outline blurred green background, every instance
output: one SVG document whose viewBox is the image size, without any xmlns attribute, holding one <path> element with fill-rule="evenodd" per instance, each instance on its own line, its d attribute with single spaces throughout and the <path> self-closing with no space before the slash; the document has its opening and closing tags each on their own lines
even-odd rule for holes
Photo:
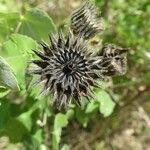
<svg viewBox="0 0 150 150">
<path fill-rule="evenodd" d="M 97 100 L 90 103 L 83 101 L 83 105 L 81 109 L 74 105 L 71 105 L 69 111 L 57 113 L 52 106 L 52 96 L 43 97 L 39 96 L 41 87 L 35 88 L 29 87 L 32 77 L 26 74 L 28 66 L 28 61 L 35 57 L 31 49 L 38 49 L 40 40 L 48 41 L 48 34 L 55 33 L 61 29 L 65 32 L 68 30 L 70 22 L 70 15 L 72 11 L 81 5 L 83 1 L 79 0 L 0 0 L 0 150 L 59 150 L 146 150 L 150 150 L 150 4 L 149 0 L 93 0 L 99 9 L 99 15 L 104 18 L 106 28 L 104 32 L 92 39 L 91 44 L 96 52 L 104 43 L 113 43 L 120 46 L 130 48 L 128 55 L 128 72 L 123 76 L 110 78 L 108 82 L 101 82 L 102 89 L 95 89 Z"/>
</svg>

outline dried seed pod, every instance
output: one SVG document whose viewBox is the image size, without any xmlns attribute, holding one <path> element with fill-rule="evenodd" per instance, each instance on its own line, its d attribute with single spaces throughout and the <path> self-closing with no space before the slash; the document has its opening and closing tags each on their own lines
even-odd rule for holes
<svg viewBox="0 0 150 150">
<path fill-rule="evenodd" d="M 89 39 L 93 37 L 94 35 L 95 37 L 95 34 L 100 32 L 104 30 L 104 22 L 102 18 L 99 18 L 97 17 L 98 13 L 97 15 L 97 10 L 95 6 L 89 1 L 87 0 L 79 9 L 75 10 L 76 11 L 72 14 L 71 19 L 71 29 L 72 29 L 74 34 L 76 35 L 80 35 L 81 36 L 85 39 Z"/>
<path fill-rule="evenodd" d="M 100 51 L 98 55 L 103 57 L 104 60 L 108 60 L 108 63 L 106 63 L 102 66 L 108 67 L 108 72 L 104 74 L 107 75 L 111 76 L 116 75 L 124 75 L 126 73 L 127 67 L 127 50 L 129 49 L 123 48 L 122 48 L 113 44 L 108 44 L 104 46 Z"/>
<path fill-rule="evenodd" d="M 88 99 L 93 96 L 92 95 L 92 91 L 91 87 L 96 87 L 97 85 L 96 79 L 97 80 L 98 79 L 102 80 L 104 78 L 102 74 L 108 70 L 103 69 L 103 67 L 100 67 L 102 62 L 102 57 L 100 56 L 95 56 L 90 53 L 89 52 L 85 42 L 80 37 L 76 37 L 71 33 L 73 32 L 69 32 L 66 39 L 64 37 L 61 32 L 57 38 L 55 36 L 53 37 L 50 36 L 50 40 L 51 44 L 50 46 L 44 43 L 41 44 L 43 48 L 43 52 L 39 51 L 34 51 L 36 55 L 40 56 L 40 60 L 33 60 L 32 62 L 38 66 L 38 68 L 34 70 L 32 70 L 32 74 L 36 74 L 40 75 L 40 79 L 39 82 L 41 82 L 45 79 L 45 85 L 43 90 L 44 94 L 46 92 L 50 92 L 53 94 L 54 98 L 54 102 L 57 106 L 59 109 L 63 104 L 66 108 L 73 98 L 75 102 L 80 105 L 82 95 Z"/>
</svg>

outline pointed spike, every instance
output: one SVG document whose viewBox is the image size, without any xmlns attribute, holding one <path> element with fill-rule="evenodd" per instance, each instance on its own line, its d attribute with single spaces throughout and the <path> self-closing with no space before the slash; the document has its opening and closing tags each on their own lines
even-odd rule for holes
<svg viewBox="0 0 150 150">
<path fill-rule="evenodd" d="M 46 96 L 48 93 L 50 89 L 51 88 L 44 87 L 42 91 L 40 92 L 40 96 Z"/>
<path fill-rule="evenodd" d="M 90 100 L 89 96 L 85 96 L 89 103 L 90 102 L 91 104 L 91 98 Z"/>
<path fill-rule="evenodd" d="M 71 45 L 73 35 L 71 30 L 69 30 L 69 32 L 67 36 L 67 39 L 65 45 L 68 49 Z"/>
<path fill-rule="evenodd" d="M 94 83 L 94 87 L 97 88 L 101 88 L 100 84 L 99 83 L 95 81 Z"/>
<path fill-rule="evenodd" d="M 129 52 L 129 48 L 123 48 L 119 50 L 119 54 L 122 54 L 127 52 L 128 50 Z"/>
<path fill-rule="evenodd" d="M 51 55 L 52 53 L 52 52 L 49 47 L 46 43 L 42 41 L 41 43 L 40 41 L 40 44 L 43 48 L 44 52 L 48 55 Z"/>
<path fill-rule="evenodd" d="M 96 98 L 93 91 L 90 89 L 89 88 L 87 95 L 88 93 L 89 97 L 93 98 L 91 99 L 96 99 Z"/>
<path fill-rule="evenodd" d="M 75 100 L 75 101 L 81 108 L 81 98 L 79 94 L 79 91 L 76 89 L 75 88 L 74 95 L 75 96 L 73 96 Z"/>
<path fill-rule="evenodd" d="M 89 86 L 93 86 L 97 88 L 101 88 L 100 87 L 99 83 L 95 81 L 91 78 L 87 78 L 87 82 L 91 85 Z"/>
<path fill-rule="evenodd" d="M 42 83 L 43 82 L 45 81 L 40 79 L 42 78 L 39 78 L 39 79 L 34 82 L 33 82 L 31 86 L 33 87 L 37 86 L 37 85 Z"/>
<path fill-rule="evenodd" d="M 51 45 L 52 50 L 57 50 L 57 48 L 56 39 L 54 39 L 54 35 L 49 35 L 49 38 Z"/>
<path fill-rule="evenodd" d="M 49 39 L 51 44 L 53 44 L 52 35 L 49 34 Z"/>
<path fill-rule="evenodd" d="M 33 63 L 42 68 L 42 69 L 46 68 L 49 64 L 45 61 L 37 60 L 32 60 L 32 64 Z"/>
<path fill-rule="evenodd" d="M 70 37 L 68 35 L 67 38 L 65 45 L 68 49 L 70 45 Z"/>
<path fill-rule="evenodd" d="M 34 50 L 32 50 L 34 53 L 42 59 L 45 60 L 49 60 L 49 57 L 45 56 L 42 52 Z"/>
<path fill-rule="evenodd" d="M 64 93 L 61 99 L 61 102 L 59 107 L 60 107 L 61 110 L 62 106 L 63 104 L 66 110 L 67 109 L 67 105 L 68 105 L 67 101 L 67 97 Z"/>
<path fill-rule="evenodd" d="M 79 95 L 76 99 L 76 103 L 81 107 L 81 99 Z"/>
<path fill-rule="evenodd" d="M 29 73 L 30 74 L 34 74 L 41 75 L 43 71 L 42 70 L 42 69 L 38 70 L 29 70 L 28 74 Z"/>
<path fill-rule="evenodd" d="M 70 95 L 67 95 L 67 101 L 70 106 L 71 103 L 71 98 L 72 94 L 68 94 Z"/>
<path fill-rule="evenodd" d="M 109 65 L 112 60 L 112 59 L 109 58 L 108 60 L 108 58 L 106 59 L 100 63 L 101 66 L 105 66 Z"/>
<path fill-rule="evenodd" d="M 65 41 L 62 31 L 59 32 L 58 41 L 58 46 L 59 48 L 63 48 L 65 44 Z"/>
</svg>

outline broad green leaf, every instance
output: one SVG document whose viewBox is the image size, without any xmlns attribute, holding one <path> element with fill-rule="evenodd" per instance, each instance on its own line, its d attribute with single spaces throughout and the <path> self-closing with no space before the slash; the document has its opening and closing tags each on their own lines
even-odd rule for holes
<svg viewBox="0 0 150 150">
<path fill-rule="evenodd" d="M 84 126 L 82 127 L 87 127 L 87 124 L 89 120 L 91 115 L 90 114 L 86 114 L 85 111 L 78 108 L 76 110 L 76 115 L 75 113 L 77 120 Z"/>
<path fill-rule="evenodd" d="M 32 136 L 40 143 L 44 142 L 43 141 L 43 134 L 42 136 L 43 131 L 44 130 L 40 129 Z"/>
<path fill-rule="evenodd" d="M 10 35 L 10 34 L 14 32 L 16 28 L 19 21 L 20 16 L 19 13 L 15 12 L 0 12 L 0 41 L 4 39 Z"/>
<path fill-rule="evenodd" d="M 33 106 L 29 108 L 29 110 L 19 115 L 16 119 L 20 121 L 26 128 L 28 131 L 31 131 L 31 129 L 33 125 L 33 124 L 37 122 L 37 119 L 39 119 L 39 114 L 40 102 L 39 101 L 35 101 L 33 105 L 31 105 Z"/>
<path fill-rule="evenodd" d="M 8 23 L 8 25 L 16 25 L 17 20 L 19 20 L 20 16 L 18 12 L 0 12 L 0 19 L 3 19 L 7 21 Z"/>
<path fill-rule="evenodd" d="M 23 35 L 17 34 L 13 34 L 8 41 L 7 41 L 3 44 L 1 54 L 7 61 L 12 67 L 14 70 L 16 74 L 17 80 L 18 78 L 19 83 L 23 83 L 24 85 L 25 79 L 25 70 L 27 66 L 27 61 L 29 61 L 32 57 L 32 49 L 36 49 L 37 45 L 37 44 L 34 40 L 29 37 Z"/>
<path fill-rule="evenodd" d="M 19 120 L 28 130 L 29 131 L 30 131 L 32 126 L 32 122 L 31 113 L 33 111 L 28 111 L 24 113 L 22 113 L 19 117 L 18 115 L 17 120 Z"/>
<path fill-rule="evenodd" d="M 9 103 L 9 101 L 3 100 L 1 100 L 0 103 L 0 127 L 1 131 L 0 134 L 2 135 L 6 135 L 10 138 L 11 142 L 17 142 L 22 141 L 25 136 L 28 135 L 31 130 L 33 124 L 35 124 L 36 120 L 34 120 L 34 118 L 33 114 L 35 111 L 37 107 L 38 106 L 33 106 L 30 110 L 19 115 L 18 117 L 14 118 L 12 111 L 12 108 L 14 111 L 15 107 L 12 107 Z M 17 110 L 17 107 L 16 108 Z"/>
<path fill-rule="evenodd" d="M 69 120 L 73 119 L 75 113 L 73 109 L 69 109 L 66 114 L 66 115 L 68 119 Z"/>
<path fill-rule="evenodd" d="M 98 92 L 96 96 L 97 96 L 97 99 L 99 102 L 100 103 L 99 110 L 104 116 L 105 117 L 106 117 L 112 114 L 113 110 L 114 110 L 115 104 L 112 100 L 108 93 L 103 90 L 102 90 Z"/>
<path fill-rule="evenodd" d="M 12 89 L 19 89 L 18 84 L 16 78 L 12 69 L 6 61 L 1 57 L 0 58 L 0 86 Z"/>
<path fill-rule="evenodd" d="M 88 104 L 85 111 L 87 113 L 91 113 L 95 111 L 99 106 L 99 104 L 94 101 L 92 101 L 89 103 Z"/>
<path fill-rule="evenodd" d="M 0 130 L 4 128 L 10 117 L 10 103 L 9 105 L 8 101 L 4 100 L 0 100 Z"/>
<path fill-rule="evenodd" d="M 68 123 L 67 116 L 63 114 L 60 113 L 56 115 L 54 123 L 54 129 L 57 129 L 65 127 Z"/>
<path fill-rule="evenodd" d="M 29 134 L 28 130 L 26 128 L 19 120 L 15 119 L 9 119 L 9 120 L 5 126 L 4 130 L 0 133 L 2 135 L 8 136 L 11 142 L 15 143 L 17 142 L 21 142 L 26 135 Z"/>
<path fill-rule="evenodd" d="M 39 40 L 37 41 L 44 40 L 48 39 L 48 34 L 50 34 L 56 31 L 56 28 L 52 20 L 48 15 L 47 13 L 41 10 L 37 9 L 32 9 L 28 11 L 27 11 L 25 15 L 23 16 L 22 17 L 22 24 L 20 28 L 19 33 L 32 37 L 34 39 Z"/>
</svg>

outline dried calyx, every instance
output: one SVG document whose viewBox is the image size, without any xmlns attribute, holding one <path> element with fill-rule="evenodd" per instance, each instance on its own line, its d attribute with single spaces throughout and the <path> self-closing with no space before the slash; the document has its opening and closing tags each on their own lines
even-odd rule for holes
<svg viewBox="0 0 150 150">
<path fill-rule="evenodd" d="M 50 46 L 44 43 L 42 43 L 43 51 L 33 51 L 42 59 L 38 60 L 31 61 L 39 67 L 38 69 L 32 71 L 33 74 L 39 74 L 40 76 L 40 81 L 41 83 L 44 79 L 46 81 L 45 84 L 43 92 L 47 92 L 51 91 L 51 93 L 53 93 L 54 98 L 54 102 L 57 106 L 59 109 L 63 104 L 66 108 L 70 102 L 71 104 L 71 100 L 73 99 L 80 105 L 81 100 L 81 96 L 83 96 L 89 99 L 93 97 L 92 91 L 92 87 L 96 87 L 98 86 L 97 81 L 97 79 L 101 79 L 100 80 L 104 79 L 103 73 L 107 72 L 107 71 L 106 67 L 102 67 L 104 63 L 102 60 L 103 60 L 101 56 L 95 56 L 91 54 L 88 50 L 86 43 L 79 37 L 75 37 L 72 33 L 73 32 L 69 32 L 69 33 L 66 40 L 62 34 L 59 34 L 58 38 L 50 37 L 51 42 Z"/>
<path fill-rule="evenodd" d="M 54 103 L 59 110 L 63 106 L 67 108 L 73 99 L 77 104 L 81 105 L 81 98 L 82 96 L 90 100 L 93 96 L 93 87 L 98 87 L 97 81 L 106 79 L 108 77 L 106 76 L 122 75 L 126 73 L 127 63 L 127 55 L 126 57 L 127 49 L 126 49 L 110 44 L 105 45 L 98 53 L 90 53 L 94 50 L 89 50 L 87 43 L 88 39 L 92 38 L 95 34 L 105 29 L 104 28 L 101 17 L 99 20 L 97 17 L 97 12 L 95 7 L 88 1 L 86 1 L 83 6 L 76 11 L 72 14 L 71 23 L 71 31 L 69 31 L 66 38 L 64 37 L 63 33 L 60 33 L 56 36 L 50 36 L 50 45 L 43 42 L 41 43 L 42 47 L 41 51 L 34 50 L 35 54 L 41 59 L 37 60 L 33 60 L 32 63 L 38 66 L 38 68 L 31 71 L 32 74 L 39 74 L 39 79 L 37 83 L 45 82 L 43 92 L 41 93 L 52 93 L 54 98 L 53 97 Z"/>
<path fill-rule="evenodd" d="M 73 32 L 75 35 L 79 35 L 83 37 L 84 39 L 88 39 L 92 38 L 96 34 L 104 30 L 104 23 L 103 19 L 98 17 L 97 9 L 96 8 L 90 1 L 86 1 L 81 7 L 74 11 L 74 12 L 71 17 L 71 28 Z"/>
<path fill-rule="evenodd" d="M 127 53 L 128 49 L 126 48 L 122 48 L 113 44 L 107 44 L 99 51 L 98 56 L 102 56 L 104 60 L 109 60 L 109 63 L 104 65 L 103 66 L 103 67 L 107 66 L 108 70 L 105 75 L 111 76 L 118 75 L 124 75 L 126 73 L 127 67 Z"/>
</svg>

